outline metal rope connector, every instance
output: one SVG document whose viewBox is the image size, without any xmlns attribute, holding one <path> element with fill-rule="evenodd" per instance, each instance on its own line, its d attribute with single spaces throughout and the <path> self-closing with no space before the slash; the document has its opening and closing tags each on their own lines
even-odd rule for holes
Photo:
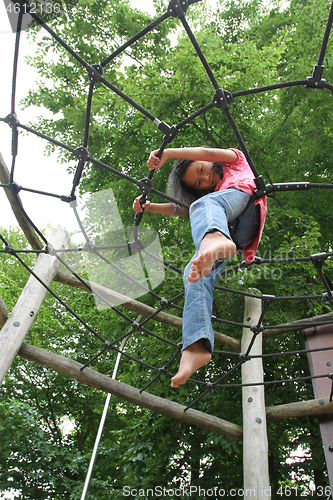
<svg viewBox="0 0 333 500">
<path fill-rule="evenodd" d="M 247 353 L 240 353 L 239 356 L 240 362 L 243 363 L 247 362 L 247 361 L 251 360 L 251 356 L 246 354 Z"/>
<path fill-rule="evenodd" d="M 89 76 L 89 80 L 92 82 L 99 82 L 104 79 L 104 67 L 99 64 L 96 64 L 89 66 L 86 68 Z"/>
<path fill-rule="evenodd" d="M 19 125 L 19 121 L 18 121 L 16 113 L 12 113 L 10 114 L 9 114 L 2 120 L 6 123 L 11 127 L 15 127 L 15 126 Z"/>
<path fill-rule="evenodd" d="M 224 91 L 222 88 L 219 88 L 215 93 L 212 101 L 215 107 L 219 107 L 220 109 L 224 110 L 229 108 L 229 105 L 232 99 L 232 95 L 231 92 Z"/>
<path fill-rule="evenodd" d="M 326 80 L 322 79 L 323 69 L 324 71 L 324 66 L 320 65 L 315 65 L 313 69 L 313 72 L 311 77 L 307 77 L 306 79 L 306 83 L 305 87 L 315 88 L 324 89 L 326 85 Z"/>
<path fill-rule="evenodd" d="M 75 149 L 75 151 L 76 156 L 81 160 L 81 161 L 86 162 L 90 160 L 90 155 L 87 147 L 81 146 Z"/>
<path fill-rule="evenodd" d="M 152 181 L 150 178 L 146 177 L 136 182 L 137 185 L 143 194 L 151 193 L 154 188 L 154 186 Z"/>
<path fill-rule="evenodd" d="M 176 17 L 180 19 L 181 17 L 185 17 L 185 15 L 189 5 L 187 0 L 170 0 L 170 2 L 168 8 L 168 12 L 174 17 Z"/>
</svg>

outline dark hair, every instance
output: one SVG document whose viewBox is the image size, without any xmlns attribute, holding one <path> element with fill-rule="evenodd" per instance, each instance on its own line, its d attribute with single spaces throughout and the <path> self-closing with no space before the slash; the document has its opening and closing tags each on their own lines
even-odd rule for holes
<svg viewBox="0 0 333 500">
<path fill-rule="evenodd" d="M 199 198 L 205 195 L 210 191 L 197 190 L 185 184 L 182 180 L 182 178 L 185 173 L 187 169 L 194 161 L 188 160 L 177 160 L 174 165 L 173 169 L 169 176 L 168 183 L 168 194 L 174 198 L 185 203 L 190 204 Z M 221 173 L 223 176 L 223 163 L 218 162 L 214 162 L 213 167 L 217 173 Z"/>
</svg>

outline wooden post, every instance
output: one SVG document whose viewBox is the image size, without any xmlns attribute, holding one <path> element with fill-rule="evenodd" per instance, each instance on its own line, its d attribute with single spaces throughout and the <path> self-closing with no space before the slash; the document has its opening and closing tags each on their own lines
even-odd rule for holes
<svg viewBox="0 0 333 500">
<path fill-rule="evenodd" d="M 265 405 L 264 387 L 261 385 L 255 386 L 243 387 L 242 393 L 243 407 L 243 453 L 244 487 L 244 498 L 254 498 L 257 500 L 266 500 L 271 498 L 271 491 L 269 478 L 268 457 L 268 448 Z M 263 382 L 263 367 L 261 358 L 256 358 L 245 362 L 242 366 L 242 383 L 246 384 L 259 383 Z M 250 325 L 257 325 L 261 314 L 261 300 L 253 297 L 245 297 L 245 303 L 244 324 Z M 248 328 L 244 328 L 242 340 L 242 353 L 246 353 L 249 346 L 253 338 L 253 332 Z M 258 333 L 250 352 L 250 355 L 262 355 L 262 334 Z"/>
<path fill-rule="evenodd" d="M 33 276 L 31 275 L 13 310 L 0 333 L 0 383 L 2 382 L 15 357 L 23 342 L 25 337 L 39 310 L 47 292 L 46 288 Z M 38 259 L 34 269 L 35 274 L 48 286 L 49 286 L 60 267 L 60 262 L 56 257 L 46 254 L 41 254 Z M 65 231 L 57 230 L 52 233 L 50 243 L 55 249 L 64 248 L 68 242 L 68 235 Z"/>
<path fill-rule="evenodd" d="M 318 349 L 318 351 L 308 353 L 308 358 L 311 376 L 326 375 L 333 373 L 333 350 L 319 350 L 333 347 L 333 325 L 326 325 L 304 330 L 305 345 L 307 350 L 313 350 Z M 333 412 L 329 412 L 318 417 L 319 421 L 326 462 L 327 469 L 331 490 L 331 496 L 333 499 Z M 327 377 L 323 378 L 313 378 L 312 382 L 315 398 L 322 398 L 330 396 L 332 389 L 332 380 Z"/>
</svg>

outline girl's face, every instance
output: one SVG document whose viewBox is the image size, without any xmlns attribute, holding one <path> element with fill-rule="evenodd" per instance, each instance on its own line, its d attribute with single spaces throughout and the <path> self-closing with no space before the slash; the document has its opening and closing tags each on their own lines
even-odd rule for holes
<svg viewBox="0 0 333 500">
<path fill-rule="evenodd" d="M 184 183 L 188 186 L 197 190 L 209 191 L 215 187 L 221 177 L 221 172 L 217 171 L 214 168 L 213 163 L 205 161 L 195 161 L 188 167 L 185 173 L 181 178 Z"/>
</svg>

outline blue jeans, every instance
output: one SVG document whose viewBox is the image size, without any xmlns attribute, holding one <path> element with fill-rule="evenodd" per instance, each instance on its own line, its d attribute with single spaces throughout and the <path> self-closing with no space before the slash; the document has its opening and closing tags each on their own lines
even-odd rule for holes
<svg viewBox="0 0 333 500">
<path fill-rule="evenodd" d="M 250 195 L 236 189 L 230 189 L 211 193 L 200 198 L 193 203 L 190 208 L 190 216 L 193 240 L 195 245 L 197 255 L 201 241 L 207 232 L 218 230 L 230 239 L 231 237 L 228 224 L 234 221 L 239 216 L 239 220 L 233 240 L 239 249 L 245 248 L 253 241 L 259 228 L 260 220 L 259 206 L 252 204 L 244 211 L 250 199 Z M 204 346 L 212 353 L 214 345 L 214 337 L 211 319 L 214 288 L 224 269 L 229 259 L 218 260 L 210 273 L 195 283 L 188 282 L 188 277 L 190 273 L 192 263 L 192 259 L 184 270 L 185 302 L 183 314 L 183 349 L 200 339 L 204 339 Z"/>
</svg>

